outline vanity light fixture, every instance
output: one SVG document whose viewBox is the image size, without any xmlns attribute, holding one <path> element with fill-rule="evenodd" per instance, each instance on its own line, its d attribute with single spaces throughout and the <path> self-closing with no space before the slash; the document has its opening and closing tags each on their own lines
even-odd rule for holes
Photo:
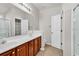
<svg viewBox="0 0 79 59">
<path fill-rule="evenodd" d="M 26 12 L 30 14 L 31 14 L 32 10 L 27 3 L 12 3 L 13 5 Z"/>
</svg>

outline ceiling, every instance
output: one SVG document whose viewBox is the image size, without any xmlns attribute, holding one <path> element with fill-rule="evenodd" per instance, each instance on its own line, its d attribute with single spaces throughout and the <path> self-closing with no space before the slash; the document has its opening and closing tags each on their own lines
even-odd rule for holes
<svg viewBox="0 0 79 59">
<path fill-rule="evenodd" d="M 36 7 L 36 8 L 40 10 L 48 8 L 50 8 L 53 7 L 51 8 L 59 7 L 63 4 L 59 3 L 31 3 L 32 5 Z M 0 3 L 0 14 L 4 14 L 8 12 L 11 7 L 12 6 L 8 3 Z"/>
<path fill-rule="evenodd" d="M 59 3 L 33 3 L 34 6 L 40 10 L 52 7 L 55 8 L 55 7 L 59 7 L 63 4 Z"/>
</svg>

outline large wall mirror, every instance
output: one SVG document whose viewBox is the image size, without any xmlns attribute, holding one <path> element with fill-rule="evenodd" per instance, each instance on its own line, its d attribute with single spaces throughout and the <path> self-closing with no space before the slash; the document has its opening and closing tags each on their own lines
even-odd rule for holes
<svg viewBox="0 0 79 59">
<path fill-rule="evenodd" d="M 13 19 L 16 21 L 13 22 L 9 20 L 2 18 L 0 20 L 0 38 L 2 39 L 3 38 L 12 37 L 13 36 L 12 33 L 14 33 L 14 36 L 22 35 L 27 33 L 28 29 L 28 20 L 25 19 L 25 20 L 17 18 Z M 14 28 L 14 32 L 13 30 Z"/>
</svg>

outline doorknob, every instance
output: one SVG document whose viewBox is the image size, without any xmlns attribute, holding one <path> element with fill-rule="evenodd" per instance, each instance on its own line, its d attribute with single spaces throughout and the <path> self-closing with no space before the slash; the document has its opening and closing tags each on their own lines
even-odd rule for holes
<svg viewBox="0 0 79 59">
<path fill-rule="evenodd" d="M 19 49 L 18 50 L 19 52 Z"/>
<path fill-rule="evenodd" d="M 76 45 L 79 46 L 79 44 Z"/>
<path fill-rule="evenodd" d="M 53 33 L 52 31 L 51 33 Z"/>
</svg>

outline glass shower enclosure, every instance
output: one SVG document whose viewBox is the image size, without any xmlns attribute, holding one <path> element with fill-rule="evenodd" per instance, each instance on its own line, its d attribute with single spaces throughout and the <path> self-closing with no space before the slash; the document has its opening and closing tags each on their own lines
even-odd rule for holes
<svg viewBox="0 0 79 59">
<path fill-rule="evenodd" d="M 73 35 L 74 43 L 73 41 L 74 45 L 74 54 L 75 56 L 79 56 L 79 5 L 77 5 L 73 11 Z"/>
</svg>

